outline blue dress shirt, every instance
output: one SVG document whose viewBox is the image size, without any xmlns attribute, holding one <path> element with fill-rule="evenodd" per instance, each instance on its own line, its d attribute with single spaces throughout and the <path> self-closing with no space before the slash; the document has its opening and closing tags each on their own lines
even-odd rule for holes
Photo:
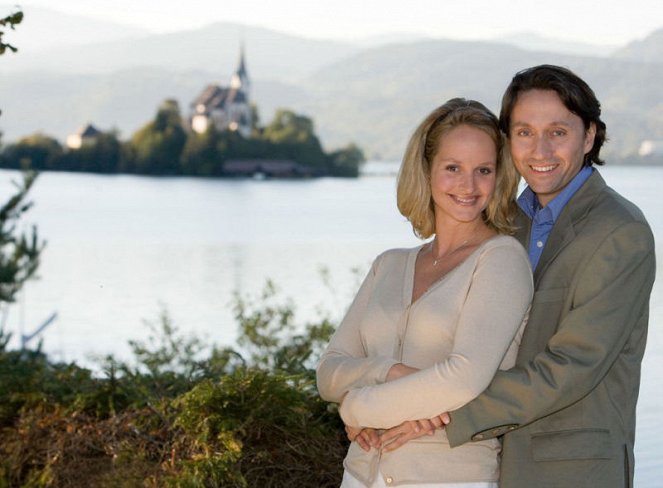
<svg viewBox="0 0 663 488">
<path fill-rule="evenodd" d="M 536 195 L 528 185 L 518 198 L 517 203 L 526 215 L 532 219 L 532 224 L 528 252 L 531 265 L 533 270 L 535 270 L 553 226 L 564 207 L 571 198 L 592 174 L 593 168 L 589 166 L 583 166 L 576 176 L 572 179 L 560 193 L 544 207 L 541 206 Z"/>
</svg>

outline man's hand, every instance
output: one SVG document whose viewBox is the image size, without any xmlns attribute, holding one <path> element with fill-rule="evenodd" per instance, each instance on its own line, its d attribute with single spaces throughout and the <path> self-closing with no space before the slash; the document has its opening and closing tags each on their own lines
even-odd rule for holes
<svg viewBox="0 0 663 488">
<path fill-rule="evenodd" d="M 387 430 L 380 435 L 380 443 L 383 447 L 383 452 L 388 452 L 393 451 L 405 444 L 410 440 L 426 435 L 433 435 L 436 429 L 442 428 L 449 423 L 449 417 L 447 413 L 428 419 L 424 419 L 416 421 L 406 421 L 400 425 Z"/>
<path fill-rule="evenodd" d="M 371 428 L 357 428 L 348 426 L 344 426 L 349 440 L 356 442 L 363 449 L 368 452 L 372 448 L 378 448 L 380 445 L 380 438 L 377 431 Z"/>
</svg>

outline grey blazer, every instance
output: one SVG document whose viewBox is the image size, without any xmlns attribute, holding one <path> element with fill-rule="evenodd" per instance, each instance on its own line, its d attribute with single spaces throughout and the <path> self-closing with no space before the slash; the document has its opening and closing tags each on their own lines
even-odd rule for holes
<svg viewBox="0 0 663 488">
<path fill-rule="evenodd" d="M 535 290 L 528 324 L 525 330 L 515 367 L 506 371 L 499 371 L 490 385 L 480 396 L 452 414 L 447 433 L 452 446 L 503 435 L 500 488 L 620 488 L 632 486 L 634 461 L 633 455 L 636 405 L 640 380 L 640 370 L 647 334 L 649 299 L 655 275 L 654 239 L 651 230 L 639 209 L 606 185 L 596 170 L 564 208 L 553 228 L 534 274 Z M 518 238 L 526 246 L 529 237 L 531 221 L 521 214 Z"/>
</svg>

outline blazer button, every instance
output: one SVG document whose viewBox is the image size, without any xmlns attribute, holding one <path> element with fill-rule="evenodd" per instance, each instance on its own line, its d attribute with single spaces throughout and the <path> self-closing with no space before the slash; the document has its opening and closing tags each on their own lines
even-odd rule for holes
<svg viewBox="0 0 663 488">
<path fill-rule="evenodd" d="M 386 484 L 392 484 L 393 482 L 393 478 L 391 477 L 387 477 L 385 481 L 386 481 Z"/>
</svg>

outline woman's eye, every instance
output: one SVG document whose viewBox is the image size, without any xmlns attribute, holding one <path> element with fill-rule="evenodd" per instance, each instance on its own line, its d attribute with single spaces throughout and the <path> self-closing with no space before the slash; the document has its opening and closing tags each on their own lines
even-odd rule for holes
<svg viewBox="0 0 663 488">
<path fill-rule="evenodd" d="M 480 168 L 479 170 L 480 174 L 484 175 L 488 175 L 492 174 L 492 169 L 488 168 Z"/>
<path fill-rule="evenodd" d="M 448 165 L 446 168 L 447 171 L 452 172 L 457 172 L 458 170 L 458 166 L 454 165 Z"/>
</svg>

